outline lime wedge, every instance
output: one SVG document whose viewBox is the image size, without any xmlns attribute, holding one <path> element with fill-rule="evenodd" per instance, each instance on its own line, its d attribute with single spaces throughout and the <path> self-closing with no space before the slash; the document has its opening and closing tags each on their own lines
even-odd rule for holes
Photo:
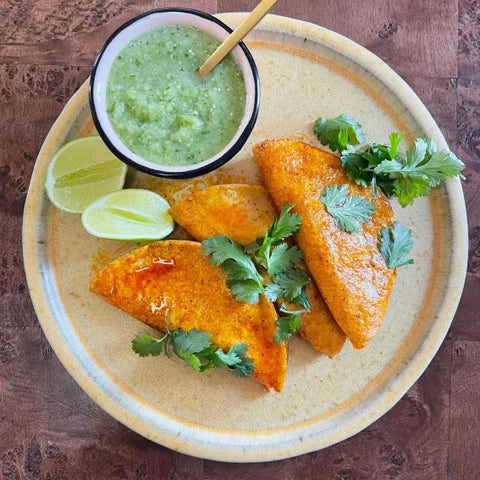
<svg viewBox="0 0 480 480">
<path fill-rule="evenodd" d="M 170 207 L 165 199 L 152 191 L 140 189 L 126 189 L 111 193 L 101 198 L 89 206 L 82 215 L 82 222 L 85 229 L 92 235 L 103 238 L 120 240 L 141 241 L 158 240 L 164 238 L 172 232 L 174 227 L 174 221 L 167 211 Z"/>
<path fill-rule="evenodd" d="M 125 180 L 127 166 L 115 157 L 105 145 L 99 136 L 88 136 L 78 138 L 67 143 L 60 148 L 52 159 L 47 169 L 47 176 L 45 184 L 46 193 L 53 204 L 60 209 L 72 213 L 82 213 L 86 207 L 102 196 L 122 188 Z"/>
</svg>

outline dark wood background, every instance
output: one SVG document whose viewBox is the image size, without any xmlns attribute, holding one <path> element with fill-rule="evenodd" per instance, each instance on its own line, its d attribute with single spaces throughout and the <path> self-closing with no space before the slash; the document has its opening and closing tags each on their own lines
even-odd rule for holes
<svg viewBox="0 0 480 480">
<path fill-rule="evenodd" d="M 251 10 L 255 0 L 142 1 L 128 0 L 0 0 L 0 313 L 0 478 L 5 480 L 116 479 L 206 479 L 335 479 L 480 480 L 480 245 L 480 0 L 280 0 L 273 12 L 313 22 L 346 35 L 380 56 L 412 86 L 433 114 L 453 150 L 467 165 L 464 188 L 469 218 L 470 254 L 464 295 L 449 334 L 426 372 L 391 411 L 355 437 L 325 450 L 282 461 L 262 464 L 228 464 L 189 457 L 156 445 L 127 429 L 98 408 L 67 374 L 44 337 L 30 301 L 23 271 L 21 245 L 22 211 L 34 162 L 43 140 L 68 99 L 88 76 L 97 51 L 109 34 L 127 19 L 148 9 L 170 5 L 195 7 L 210 12 Z"/>
</svg>

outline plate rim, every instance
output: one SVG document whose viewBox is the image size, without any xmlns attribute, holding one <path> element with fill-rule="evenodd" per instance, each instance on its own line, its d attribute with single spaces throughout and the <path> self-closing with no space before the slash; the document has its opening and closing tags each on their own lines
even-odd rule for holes
<svg viewBox="0 0 480 480">
<path fill-rule="evenodd" d="M 22 234 L 24 266 L 31 298 L 38 318 L 44 332 L 62 364 L 86 393 L 108 413 L 129 428 L 149 439 L 183 453 L 207 459 L 237 462 L 257 462 L 283 459 L 321 449 L 346 439 L 362 430 L 388 411 L 406 392 L 426 369 L 443 341 L 452 321 L 461 297 L 467 269 L 468 253 L 468 234 L 465 203 L 460 181 L 454 178 L 446 182 L 446 194 L 451 205 L 452 223 L 451 261 L 448 278 L 448 290 L 434 326 L 427 336 L 425 348 L 415 354 L 401 374 L 396 386 L 390 394 L 384 393 L 383 408 L 378 408 L 379 401 L 372 402 L 369 410 L 358 415 L 355 421 L 348 426 L 326 434 L 316 429 L 300 441 L 298 436 L 302 434 L 297 428 L 283 435 L 284 443 L 267 447 L 264 442 L 272 436 L 254 432 L 248 435 L 242 433 L 238 434 L 239 443 L 235 445 L 218 445 L 219 432 L 210 432 L 205 428 L 199 431 L 204 437 L 205 443 L 200 445 L 175 435 L 175 424 L 169 425 L 169 432 L 153 430 L 130 411 L 100 390 L 96 380 L 74 361 L 53 318 L 43 302 L 42 273 L 36 257 L 38 250 L 36 243 L 37 234 L 35 220 L 40 217 L 41 202 L 35 202 L 36 196 L 42 194 L 43 186 L 30 184 L 24 211 Z M 447 146 L 445 139 L 429 112 L 415 93 L 401 77 L 376 55 L 344 36 L 312 23 L 283 16 L 268 14 L 259 26 L 269 30 L 309 38 L 350 59 L 372 74 L 394 94 L 427 135 L 436 139 L 442 149 Z M 40 168 L 45 168 L 46 154 L 51 146 L 60 143 L 64 138 L 63 118 L 82 108 L 87 98 L 88 79 L 67 103 L 47 135 L 37 158 L 31 180 L 38 177 Z M 228 24 L 237 24 L 246 14 L 235 12 L 218 14 L 220 18 Z"/>
</svg>

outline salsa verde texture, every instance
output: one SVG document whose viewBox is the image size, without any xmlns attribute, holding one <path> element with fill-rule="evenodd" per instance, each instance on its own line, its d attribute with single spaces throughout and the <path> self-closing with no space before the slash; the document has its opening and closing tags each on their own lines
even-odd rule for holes
<svg viewBox="0 0 480 480">
<path fill-rule="evenodd" d="M 115 59 L 107 80 L 107 109 L 112 125 L 123 142 L 135 153 L 147 160 L 163 165 L 178 166 L 194 164 L 209 158 L 226 146 L 236 133 L 244 113 L 246 92 L 241 70 L 230 53 L 204 80 L 198 73 L 198 69 L 220 43 L 215 37 L 195 27 L 177 24 L 173 24 L 149 30 L 131 41 Z"/>
</svg>

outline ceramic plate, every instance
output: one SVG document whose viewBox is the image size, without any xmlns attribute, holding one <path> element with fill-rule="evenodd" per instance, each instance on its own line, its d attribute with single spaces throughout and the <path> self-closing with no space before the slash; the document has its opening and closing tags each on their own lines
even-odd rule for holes
<svg viewBox="0 0 480 480">
<path fill-rule="evenodd" d="M 384 322 L 376 338 L 362 351 L 354 351 L 349 343 L 334 360 L 315 354 L 308 344 L 296 338 L 291 341 L 286 383 L 282 394 L 268 393 L 252 379 L 242 379 L 222 370 L 198 374 L 181 362 L 163 357 L 139 358 L 129 347 L 134 334 L 149 331 L 147 327 L 88 292 L 88 283 L 98 268 L 135 246 L 90 237 L 82 228 L 79 216 L 58 211 L 48 201 L 43 190 L 46 168 L 53 154 L 66 141 L 93 131 L 87 99 L 87 83 L 72 97 L 50 132 L 36 162 L 24 213 L 24 258 L 30 291 L 40 323 L 61 362 L 86 392 L 112 416 L 149 439 L 176 450 L 200 457 L 229 461 L 261 461 L 279 459 L 321 449 L 357 433 L 391 408 L 423 372 L 445 337 L 460 298 L 466 270 L 467 242 L 465 207 L 460 182 L 453 179 L 407 209 L 393 205 L 399 221 L 413 230 L 416 243 L 412 253 L 416 264 L 400 268 Z M 260 115 L 253 134 L 236 159 L 217 172 L 192 180 L 162 180 L 131 171 L 127 178 L 128 186 L 156 189 L 172 203 L 194 189 L 217 183 L 260 182 L 251 154 L 252 145 L 266 138 L 287 137 L 318 144 L 312 134 L 313 121 L 320 116 L 330 117 L 345 112 L 360 120 L 369 141 L 386 142 L 391 131 L 404 131 L 408 142 L 419 136 L 433 137 L 442 149 L 447 145 L 435 122 L 411 89 L 380 59 L 344 37 L 314 25 L 276 16 L 268 16 L 247 39 L 260 71 L 262 93 Z M 243 18 L 242 14 L 223 14 L 221 19 L 233 27 Z"/>
</svg>

